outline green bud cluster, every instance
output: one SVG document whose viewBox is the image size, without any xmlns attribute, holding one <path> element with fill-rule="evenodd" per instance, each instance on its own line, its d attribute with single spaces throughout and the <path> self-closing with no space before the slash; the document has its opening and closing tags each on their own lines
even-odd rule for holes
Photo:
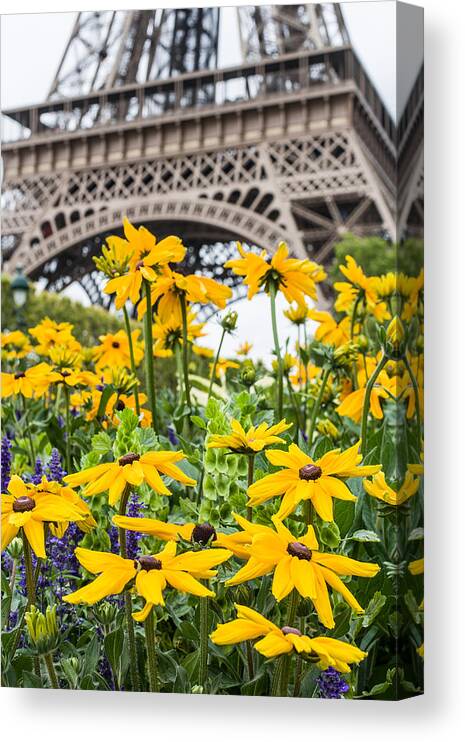
<svg viewBox="0 0 465 742">
<path fill-rule="evenodd" d="M 55 651 L 59 643 L 60 636 L 56 616 L 56 606 L 51 607 L 47 606 L 45 614 L 41 613 L 33 604 L 25 615 L 25 620 L 29 642 L 37 655 L 46 655 Z"/>
</svg>

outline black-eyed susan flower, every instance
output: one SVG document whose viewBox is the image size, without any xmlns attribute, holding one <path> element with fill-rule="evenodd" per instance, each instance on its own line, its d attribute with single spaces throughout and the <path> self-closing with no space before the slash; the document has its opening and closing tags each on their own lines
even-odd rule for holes
<svg viewBox="0 0 465 742">
<path fill-rule="evenodd" d="M 38 483 L 34 487 L 34 496 L 41 495 L 50 495 L 57 496 L 62 498 L 71 505 L 82 515 L 82 519 L 76 522 L 79 529 L 84 533 L 90 532 L 97 524 L 87 503 L 81 499 L 71 487 L 63 485 L 56 481 L 49 481 L 44 474 Z M 50 528 L 54 536 L 61 538 L 67 530 L 69 522 L 63 522 L 61 523 L 51 523 Z"/>
<path fill-rule="evenodd" d="M 380 471 L 371 478 L 373 479 L 368 479 L 363 482 L 364 489 L 370 495 L 393 507 L 401 506 L 410 498 L 417 493 L 421 481 L 413 475 L 411 471 L 407 471 L 404 480 L 397 491 L 392 488 L 386 481 L 384 472 Z"/>
<path fill-rule="evenodd" d="M 265 455 L 272 465 L 284 467 L 282 470 L 268 475 L 251 485 L 248 490 L 249 499 L 248 506 L 256 506 L 278 495 L 283 497 L 278 515 L 281 519 L 293 512 L 301 501 L 310 500 L 319 516 L 326 521 L 333 521 L 333 498 L 352 501 L 357 500 L 343 480 L 352 477 L 363 477 L 375 474 L 382 468 L 378 465 L 370 466 L 359 466 L 362 459 L 359 449 L 360 442 L 343 452 L 337 449 L 327 452 L 320 460 L 314 460 L 295 444 L 291 444 L 287 451 L 277 450 L 267 451 Z"/>
<path fill-rule="evenodd" d="M 186 250 L 180 238 L 175 236 L 169 236 L 157 243 L 156 237 L 143 226 L 136 228 L 125 217 L 123 226 L 126 242 L 125 247 L 130 255 L 127 272 L 110 280 L 105 287 L 104 291 L 108 294 L 116 293 L 115 307 L 120 310 L 128 299 L 135 305 L 140 299 L 142 283 L 144 279 L 150 282 L 155 281 L 162 267 L 171 262 L 178 262 L 183 260 Z M 113 240 L 122 238 L 113 237 Z"/>
<path fill-rule="evenodd" d="M 2 552 L 16 536 L 21 528 L 35 555 L 40 558 L 46 559 L 45 547 L 44 523 L 51 523 L 55 524 L 84 521 L 85 517 L 75 504 L 60 495 L 42 491 L 33 485 L 27 484 L 17 475 L 13 475 L 8 486 L 8 494 L 2 494 L 2 513 L 1 517 L 2 547 Z"/>
<path fill-rule="evenodd" d="M 36 354 L 49 356 L 51 351 L 57 348 L 65 349 L 71 352 L 78 353 L 81 349 L 81 345 L 72 334 L 73 326 L 71 323 L 65 322 L 58 323 L 46 317 L 34 327 L 29 329 L 30 335 L 37 341 L 37 345 L 33 347 Z"/>
<path fill-rule="evenodd" d="M 298 327 L 304 324 L 309 317 L 309 307 L 305 304 L 297 304 L 296 307 L 292 306 L 288 309 L 284 311 L 284 316 L 291 321 L 290 322 Z"/>
<path fill-rule="evenodd" d="M 78 547 L 75 551 L 76 556 L 81 565 L 90 572 L 99 575 L 93 582 L 64 597 L 65 601 L 72 604 L 85 603 L 91 605 L 106 597 L 121 593 L 134 579 L 134 591 L 146 601 L 144 608 L 140 611 L 132 614 L 135 621 L 144 621 L 152 609 L 154 605 L 164 605 L 163 591 L 169 586 L 179 591 L 202 597 L 214 596 L 214 592 L 197 580 L 213 577 L 218 573 L 213 568 L 230 558 L 232 552 L 222 549 L 209 549 L 176 555 L 176 543 L 170 540 L 161 552 L 155 555 L 140 555 L 135 560 L 127 559 L 115 554 L 94 551 Z"/>
<path fill-rule="evenodd" d="M 170 523 L 150 518 L 115 515 L 112 520 L 117 527 L 134 532 L 146 534 L 165 541 L 171 540 L 176 541 L 181 539 L 205 546 L 225 548 L 232 552 L 235 556 L 246 559 L 250 556 L 248 548 L 252 540 L 252 534 L 260 532 L 263 527 L 259 525 L 252 525 L 252 531 L 240 531 L 233 533 L 221 533 L 209 523 L 190 523 L 180 524 Z"/>
<path fill-rule="evenodd" d="M 300 654 L 308 655 L 311 661 L 317 661 L 320 668 L 325 669 L 330 666 L 341 672 L 350 672 L 350 664 L 362 661 L 368 654 L 351 644 L 327 637 L 319 636 L 311 638 L 305 635 L 297 628 L 288 626 L 279 627 L 256 611 L 243 605 L 235 604 L 238 618 L 224 624 L 220 624 L 210 636 L 211 640 L 218 645 L 228 645 L 261 638 L 253 645 L 256 651 L 268 658 L 290 653 L 294 651 Z"/>
<path fill-rule="evenodd" d="M 236 453 L 253 455 L 267 447 L 279 443 L 284 443 L 284 440 L 278 436 L 293 426 L 282 420 L 275 425 L 269 426 L 264 422 L 256 427 L 251 426 L 246 432 L 238 420 L 231 419 L 231 434 L 227 435 L 212 435 L 209 439 L 208 448 L 227 448 Z"/>
<path fill-rule="evenodd" d="M 360 562 L 345 556 L 320 552 L 313 527 L 309 525 L 306 534 L 298 539 L 291 533 L 277 517 L 273 516 L 274 529 L 266 527 L 259 533 L 254 533 L 249 549 L 250 557 L 246 565 L 239 570 L 237 574 L 225 583 L 230 586 L 237 585 L 273 572 L 272 593 L 277 601 L 281 601 L 295 588 L 302 597 L 310 599 L 313 603 L 320 621 L 329 629 L 335 626 L 327 585 L 340 595 L 356 613 L 363 613 L 363 609 L 339 576 L 354 575 L 371 578 L 379 572 L 379 565 Z M 239 516 L 234 517 L 246 531 L 249 527 L 249 522 Z"/>
<path fill-rule="evenodd" d="M 2 355 L 8 360 L 14 360 L 23 358 L 31 352 L 32 346 L 28 337 L 21 331 L 18 330 L 1 334 L 1 341 Z"/>
<path fill-rule="evenodd" d="M 184 452 L 162 451 L 155 451 L 141 454 L 129 452 L 114 462 L 103 463 L 77 473 L 65 476 L 64 481 L 72 487 L 84 484 L 87 485 L 83 491 L 84 496 L 91 496 L 107 491 L 110 505 L 115 505 L 119 500 L 124 490 L 126 485 L 139 486 L 145 481 L 156 493 L 167 495 L 171 494 L 160 475 L 162 474 L 189 486 L 194 486 L 197 482 L 186 475 L 175 463 L 185 458 Z"/>
<path fill-rule="evenodd" d="M 236 350 L 237 355 L 247 357 L 252 349 L 253 345 L 254 344 L 247 342 L 249 341 L 244 341 Z"/>
<path fill-rule="evenodd" d="M 350 339 L 350 317 L 345 317 L 339 322 L 327 311 L 308 310 L 308 317 L 319 324 L 315 332 L 315 339 L 326 344 L 337 346 L 347 343 Z"/>
<path fill-rule="evenodd" d="M 373 278 L 366 276 L 362 269 L 356 262 L 352 256 L 346 255 L 346 265 L 340 265 L 339 269 L 348 280 L 344 282 L 335 282 L 334 287 L 338 294 L 334 307 L 336 311 L 350 313 L 355 303 L 359 297 L 363 299 L 366 306 L 379 322 L 389 318 L 390 316 L 385 302 L 379 300 Z"/>
<path fill-rule="evenodd" d="M 236 244 L 241 257 L 227 261 L 224 266 L 231 269 L 235 274 L 244 277 L 244 282 L 248 287 L 248 299 L 252 298 L 262 287 L 269 293 L 271 284 L 275 284 L 275 290 L 281 291 L 289 303 L 305 304 L 305 296 L 316 299 L 316 283 L 323 281 L 326 277 L 326 273 L 319 265 L 307 259 L 289 258 L 289 251 L 287 245 L 282 241 L 268 262 L 268 252 L 263 251 L 259 254 L 252 252 L 247 252 L 240 243 Z"/>
<path fill-rule="evenodd" d="M 360 370 L 357 375 L 359 388 L 345 395 L 341 402 L 336 408 L 336 412 L 341 416 L 348 417 L 357 423 L 361 420 L 365 397 L 367 381 L 367 375 L 365 370 Z M 381 371 L 376 382 L 373 386 L 370 395 L 370 411 L 373 417 L 379 420 L 383 418 L 383 412 L 382 401 L 389 398 L 392 385 L 392 383 L 385 371 Z M 366 359 L 370 361 L 373 359 Z"/>
<path fill-rule="evenodd" d="M 408 567 L 409 571 L 413 576 L 417 576 L 423 574 L 424 572 L 424 558 L 420 558 L 409 563 Z"/>
<path fill-rule="evenodd" d="M 153 332 L 154 346 L 153 351 L 155 356 L 162 357 L 167 357 L 172 356 L 176 349 L 181 347 L 183 342 L 183 331 L 182 320 L 180 316 L 176 314 L 164 321 L 156 314 L 152 331 Z M 205 335 L 203 331 L 204 323 L 195 323 L 196 313 L 187 310 L 186 317 L 187 342 L 191 343 L 196 339 Z"/>
<path fill-rule="evenodd" d="M 218 358 L 215 363 L 210 364 L 210 373 L 211 375 L 214 369 L 215 373 L 215 377 L 220 378 L 224 377 L 228 369 L 236 369 L 240 368 L 240 365 L 234 361 L 224 358 Z"/>
<path fill-rule="evenodd" d="M 99 336 L 100 344 L 94 348 L 94 356 L 97 370 L 107 367 L 120 367 L 131 368 L 131 362 L 130 348 L 126 331 L 120 330 L 115 334 L 110 333 Z M 131 334 L 134 359 L 136 366 L 140 363 L 144 356 L 143 346 L 139 338 L 140 330 L 136 329 Z"/>
<path fill-rule="evenodd" d="M 13 373 L 2 372 L 1 377 L 1 396 L 5 398 L 11 396 L 23 395 L 24 398 L 40 397 L 44 395 L 52 383 L 58 380 L 59 376 L 53 370 L 49 364 L 43 362 L 33 366 L 26 370 Z"/>
<path fill-rule="evenodd" d="M 213 279 L 192 274 L 186 275 L 173 271 L 169 267 L 165 267 L 163 271 L 151 288 L 151 305 L 156 307 L 156 311 L 163 323 L 176 317 L 181 321 L 181 298 L 187 302 L 205 304 L 213 303 L 221 309 L 225 308 L 227 300 L 232 297 L 232 290 L 228 287 L 219 283 Z M 146 303 L 143 299 L 138 308 L 139 320 L 146 312 Z"/>
</svg>

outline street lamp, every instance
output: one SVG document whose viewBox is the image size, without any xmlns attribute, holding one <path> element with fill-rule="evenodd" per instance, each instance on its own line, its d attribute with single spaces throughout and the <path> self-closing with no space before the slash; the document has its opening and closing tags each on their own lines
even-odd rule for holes
<svg viewBox="0 0 465 742">
<path fill-rule="evenodd" d="M 19 326 L 24 326 L 25 322 L 24 320 L 23 309 L 27 301 L 29 289 L 29 283 L 23 272 L 22 266 L 16 266 L 16 274 L 11 283 L 11 290 L 14 304 L 17 310 L 17 321 Z"/>
</svg>

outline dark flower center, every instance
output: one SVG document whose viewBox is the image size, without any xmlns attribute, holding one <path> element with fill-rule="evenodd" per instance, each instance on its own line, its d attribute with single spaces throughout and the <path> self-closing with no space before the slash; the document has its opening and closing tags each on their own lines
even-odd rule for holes
<svg viewBox="0 0 465 742">
<path fill-rule="evenodd" d="M 201 544 L 206 545 L 211 539 L 216 540 L 216 530 L 212 525 L 207 522 L 204 523 L 196 525 L 193 530 L 191 537 L 192 542 Z"/>
<path fill-rule="evenodd" d="M 130 452 L 123 456 L 119 458 L 118 462 L 120 466 L 124 466 L 132 463 L 140 459 L 140 455 L 135 453 Z"/>
<path fill-rule="evenodd" d="M 117 341 L 113 341 L 112 343 L 112 347 L 114 348 L 118 348 L 120 347 L 120 343 Z"/>
<path fill-rule="evenodd" d="M 62 377 L 65 378 L 70 376 L 72 372 L 68 371 L 65 370 L 61 372 Z"/>
<path fill-rule="evenodd" d="M 293 627 L 288 626 L 284 626 L 281 630 L 284 635 L 291 634 L 298 636 L 302 636 L 302 632 L 298 629 Z"/>
<path fill-rule="evenodd" d="M 319 479 L 322 475 L 322 470 L 320 467 L 313 464 L 308 464 L 303 467 L 299 469 L 299 476 L 301 480 L 309 481 L 313 481 Z"/>
<path fill-rule="evenodd" d="M 15 379 L 24 378 L 26 376 L 25 372 L 16 372 L 14 376 Z"/>
<path fill-rule="evenodd" d="M 143 260 L 141 260 L 137 262 L 136 266 L 136 270 L 140 270 L 143 266 L 144 265 Z"/>
<path fill-rule="evenodd" d="M 287 551 L 292 557 L 297 557 L 298 559 L 310 561 L 312 557 L 312 552 L 307 546 L 300 542 L 292 542 L 288 544 Z"/>
<path fill-rule="evenodd" d="M 115 406 L 115 409 L 118 411 L 122 411 L 126 406 L 123 400 L 118 400 Z"/>
<path fill-rule="evenodd" d="M 142 569 L 146 571 L 150 571 L 155 569 L 159 571 L 162 567 L 162 562 L 158 559 L 152 556 L 147 555 L 147 556 L 142 555 L 134 561 L 134 565 L 137 569 L 138 565 Z"/>
<path fill-rule="evenodd" d="M 18 498 L 13 502 L 12 508 L 14 512 L 27 512 L 33 510 L 36 504 L 34 499 L 27 496 L 22 496 Z"/>
</svg>

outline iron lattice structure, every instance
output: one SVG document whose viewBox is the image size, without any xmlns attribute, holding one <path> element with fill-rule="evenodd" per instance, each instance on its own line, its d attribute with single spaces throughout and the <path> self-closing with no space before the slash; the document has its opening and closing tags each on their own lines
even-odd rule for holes
<svg viewBox="0 0 465 742">
<path fill-rule="evenodd" d="M 59 291 L 77 280 L 94 303 L 103 302 L 101 288 L 92 260 L 107 235 L 119 231 L 125 214 L 136 224 L 143 223 L 160 236 L 178 232 L 189 249 L 185 267 L 230 283 L 234 280 L 222 267 L 237 239 L 271 251 L 284 239 L 294 254 L 328 262 L 335 241 L 348 231 L 361 235 L 382 234 L 394 240 L 420 226 L 421 216 L 423 94 L 421 73 L 397 129 L 351 46 L 339 4 L 298 5 L 238 8 L 243 63 L 218 69 L 219 8 L 89 13 L 79 13 L 46 102 L 5 112 L 8 122 L 16 127 L 13 140 L 4 144 L 3 232 L 2 247 L 7 271 L 20 264 L 33 279 L 44 278 L 49 289 Z"/>
</svg>

